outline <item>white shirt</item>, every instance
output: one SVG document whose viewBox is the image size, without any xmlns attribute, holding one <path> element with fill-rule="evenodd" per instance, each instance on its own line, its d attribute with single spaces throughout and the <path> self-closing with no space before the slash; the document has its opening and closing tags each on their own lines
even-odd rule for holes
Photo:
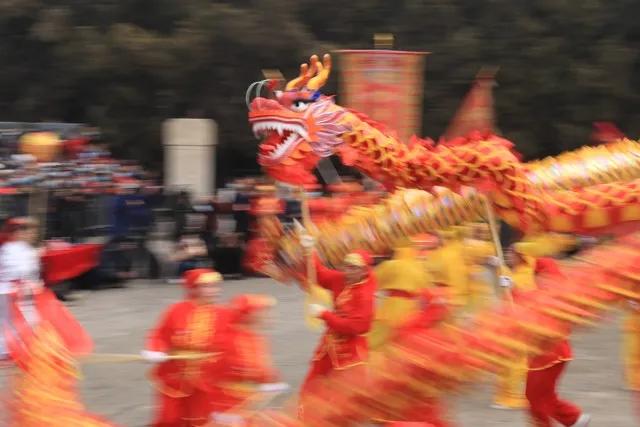
<svg viewBox="0 0 640 427">
<path fill-rule="evenodd" d="M 22 241 L 14 241 L 3 244 L 0 248 L 0 294 L 10 293 L 13 285 L 12 282 L 18 280 L 36 283 L 40 282 L 40 260 L 38 252 L 34 247 L 27 243 Z"/>
</svg>

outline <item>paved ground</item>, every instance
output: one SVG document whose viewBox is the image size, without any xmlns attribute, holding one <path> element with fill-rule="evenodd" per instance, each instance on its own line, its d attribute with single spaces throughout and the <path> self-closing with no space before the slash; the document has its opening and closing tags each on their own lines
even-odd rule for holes
<svg viewBox="0 0 640 427">
<path fill-rule="evenodd" d="M 599 328 L 577 336 L 574 340 L 576 360 L 572 363 L 568 374 L 562 385 L 562 394 L 577 402 L 594 415 L 593 427 L 636 427 L 640 422 L 632 417 L 631 400 L 629 393 L 623 390 L 619 357 L 620 338 L 617 318 Z M 88 329 L 95 339 L 98 352 L 138 352 L 142 345 L 145 333 L 155 321 L 161 309 L 182 295 L 179 286 L 157 283 L 134 283 L 127 289 L 95 292 L 70 305 L 73 311 Z M 149 419 L 153 402 L 150 388 L 145 376 L 147 365 L 130 363 L 129 364 L 85 365 L 82 392 L 88 408 L 124 426 L 135 427 L 145 426 Z M 278 297 L 280 303 L 276 310 L 269 332 L 276 362 L 287 382 L 297 386 L 303 377 L 317 337 L 303 327 L 300 294 L 297 289 L 285 287 L 266 279 L 240 280 L 225 283 L 225 298 L 237 293 L 248 292 L 270 293 Z M 461 427 L 527 426 L 520 412 L 506 412 L 490 409 L 492 386 L 487 383 L 454 398 L 451 404 L 451 413 Z"/>
</svg>

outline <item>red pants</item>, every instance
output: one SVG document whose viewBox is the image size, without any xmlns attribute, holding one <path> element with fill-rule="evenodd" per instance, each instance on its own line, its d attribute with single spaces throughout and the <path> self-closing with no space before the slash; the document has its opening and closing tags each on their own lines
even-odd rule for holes
<svg viewBox="0 0 640 427">
<path fill-rule="evenodd" d="M 208 423 L 212 409 L 212 400 L 210 394 L 196 390 L 191 396 L 180 398 L 175 398 L 162 394 L 158 394 L 159 405 L 153 427 L 192 427 L 203 426 Z"/>
<path fill-rule="evenodd" d="M 334 369 L 331 362 L 330 357 L 326 356 L 321 359 L 312 362 L 311 370 L 308 373 L 305 379 L 301 388 L 301 397 L 305 394 L 313 391 L 319 381 L 320 381 L 330 373 Z"/>
<path fill-rule="evenodd" d="M 565 426 L 570 426 L 575 424 L 581 414 L 581 410 L 570 402 L 560 400 L 556 392 L 557 383 L 565 367 L 566 362 L 562 362 L 541 370 L 530 370 L 527 375 L 526 392 L 526 396 L 529 402 L 529 411 L 532 422 L 535 427 L 551 427 L 553 419 Z"/>
</svg>

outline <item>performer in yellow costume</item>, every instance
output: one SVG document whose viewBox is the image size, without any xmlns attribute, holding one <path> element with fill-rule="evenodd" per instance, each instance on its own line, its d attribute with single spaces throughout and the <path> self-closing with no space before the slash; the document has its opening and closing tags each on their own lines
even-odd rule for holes
<svg viewBox="0 0 640 427">
<path fill-rule="evenodd" d="M 492 241 L 488 224 L 484 223 L 477 223 L 470 225 L 467 236 L 465 240 L 465 254 L 469 276 L 469 292 L 468 309 L 472 313 L 487 307 L 491 301 L 494 294 L 494 286 L 497 279 L 497 275 L 495 270 L 498 266 L 498 260 L 496 256 L 496 251 Z"/>
<path fill-rule="evenodd" d="M 514 363 L 510 370 L 505 370 L 502 375 L 498 378 L 496 393 L 492 407 L 499 409 L 519 409 L 526 408 L 528 404 L 524 393 L 525 389 L 525 384 L 528 366 L 528 358 L 527 354 L 523 354 L 520 361 Z M 537 244 L 530 242 L 517 242 L 507 254 L 507 261 L 511 267 L 511 276 L 513 283 L 513 289 L 517 292 L 527 292 L 535 289 L 535 258 L 532 256 L 536 249 Z"/>
<path fill-rule="evenodd" d="M 468 304 L 470 291 L 469 288 L 469 273 L 465 257 L 465 247 L 463 239 L 461 237 L 462 229 L 458 228 L 450 228 L 439 233 L 441 241 L 441 247 L 433 252 L 435 269 L 435 281 L 440 284 L 448 287 L 450 291 L 452 308 L 455 312 L 465 308 Z"/>
<path fill-rule="evenodd" d="M 623 328 L 623 359 L 625 371 L 625 380 L 627 389 L 631 391 L 640 391 L 640 304 L 636 301 L 629 301 L 629 311 L 624 321 Z"/>
<path fill-rule="evenodd" d="M 535 273 L 536 258 L 554 255 L 570 250 L 580 242 L 576 237 L 554 233 L 549 233 L 532 237 L 513 245 L 512 249 L 507 254 L 507 261 L 511 268 L 510 275 L 514 285 L 513 289 L 516 294 L 536 290 Z M 527 401 L 524 395 L 524 390 L 528 364 L 527 355 L 523 354 L 521 361 L 513 365 L 512 369 L 507 371 L 499 378 L 493 407 L 501 409 L 519 409 L 527 406 Z"/>
<path fill-rule="evenodd" d="M 369 348 L 373 351 L 380 350 L 398 325 L 407 320 L 407 316 L 417 312 L 420 307 L 419 299 L 420 291 L 433 285 L 432 279 L 424 261 L 420 255 L 420 249 L 426 236 L 417 236 L 409 245 L 397 248 L 392 259 L 382 263 L 374 270 L 378 285 L 378 291 L 384 294 L 382 302 L 377 309 L 373 327 L 369 335 Z"/>
</svg>

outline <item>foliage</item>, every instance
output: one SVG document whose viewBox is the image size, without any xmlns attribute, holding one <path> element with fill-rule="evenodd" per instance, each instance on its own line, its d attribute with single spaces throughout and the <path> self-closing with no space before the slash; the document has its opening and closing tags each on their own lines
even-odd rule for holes
<svg viewBox="0 0 640 427">
<path fill-rule="evenodd" d="M 424 134 L 438 136 L 444 129 L 478 69 L 484 65 L 500 65 L 496 102 L 500 129 L 529 157 L 552 154 L 588 143 L 592 121 L 612 120 L 631 136 L 640 136 L 640 31 L 634 22 L 640 8 L 635 0 L 585 0 L 581 2 L 559 0 L 353 0 L 349 2 L 329 0 L 227 0 L 5 0 L 0 3 L 0 104 L 4 120 L 89 122 L 102 128 L 117 153 L 158 166 L 161 160 L 160 123 L 169 117 L 202 117 L 215 119 L 219 124 L 223 175 L 255 166 L 253 155 L 255 142 L 247 127 L 244 94 L 249 83 L 261 78 L 262 68 L 278 68 L 290 76 L 296 73 L 297 64 L 312 53 L 339 48 L 371 47 L 373 32 L 394 32 L 398 49 L 430 50 L 425 77 Z M 336 90 L 335 77 L 327 90 Z"/>
</svg>

